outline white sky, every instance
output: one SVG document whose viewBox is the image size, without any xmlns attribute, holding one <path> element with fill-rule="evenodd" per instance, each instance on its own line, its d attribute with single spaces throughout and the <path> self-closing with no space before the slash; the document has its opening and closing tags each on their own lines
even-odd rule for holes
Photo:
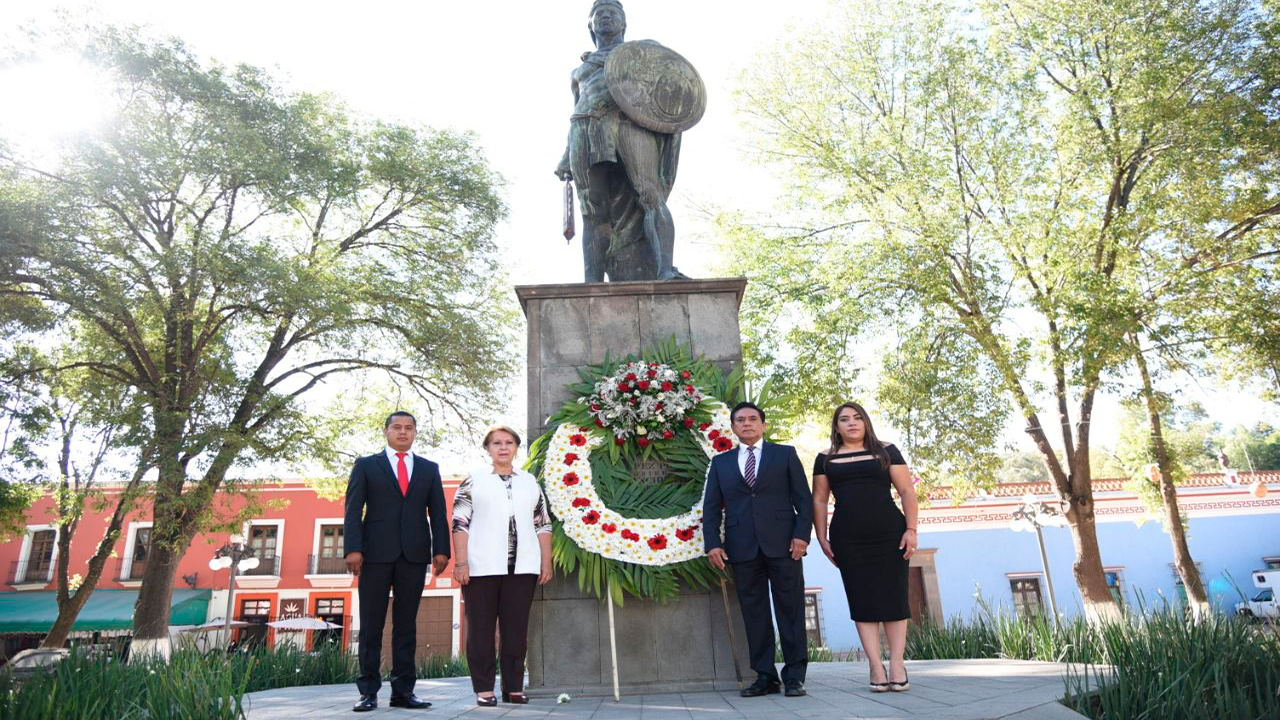
<svg viewBox="0 0 1280 720">
<path fill-rule="evenodd" d="M 12 1 L 0 4 L 0 38 L 24 24 L 47 25 L 58 7 L 74 18 L 146 26 L 152 34 L 180 36 L 198 55 L 228 64 L 243 62 L 267 68 L 296 90 L 334 93 L 359 114 L 386 120 L 476 131 L 490 163 L 505 177 L 510 216 L 499 232 L 514 284 L 581 282 L 581 253 L 577 238 L 569 247 L 560 235 L 562 186 L 551 173 L 563 150 L 571 104 L 568 77 L 582 52 L 592 48 L 585 24 L 591 0 L 390 1 L 320 2 L 223 0 L 209 4 L 168 0 L 115 0 L 99 2 Z M 679 173 L 671 204 L 677 227 L 676 265 L 693 277 L 707 277 L 715 264 L 711 231 L 703 209 L 717 207 L 759 210 L 770 206 L 776 186 L 766 170 L 750 164 L 731 98 L 740 71 L 781 39 L 789 27 L 804 26 L 822 17 L 827 0 L 625 0 L 629 39 L 655 39 L 683 54 L 699 70 L 709 90 L 708 111 L 700 124 L 685 135 Z M 1276 408 L 1246 395 L 1184 381 L 1183 399 L 1203 403 L 1227 427 L 1277 416 Z M 5 101 L 0 98 L 0 126 L 58 128 L 22 105 Z M 74 99 L 92 94 L 73 82 L 54 116 L 92 117 L 91 107 L 76 108 Z M 1094 419 L 1095 438 L 1105 438 L 1115 429 L 1114 402 L 1103 401 Z M 523 427 L 523 382 L 519 382 L 508 422 Z M 50 104 L 59 96 L 54 87 L 45 88 Z"/>
</svg>

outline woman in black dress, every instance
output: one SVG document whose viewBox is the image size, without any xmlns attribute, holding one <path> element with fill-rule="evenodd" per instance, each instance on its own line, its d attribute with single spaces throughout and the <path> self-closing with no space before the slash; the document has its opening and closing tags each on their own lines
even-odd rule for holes
<svg viewBox="0 0 1280 720">
<path fill-rule="evenodd" d="M 878 441 L 866 411 L 856 403 L 846 403 L 837 408 L 832 418 L 831 449 L 817 456 L 813 471 L 814 519 L 818 541 L 825 555 L 840 569 L 852 617 L 870 664 L 871 691 L 876 692 L 908 690 L 909 682 L 904 662 L 908 617 L 908 565 L 917 545 L 917 499 L 909 468 L 896 446 Z M 882 663 L 879 634 L 882 624 L 889 644 L 890 662 L 887 672 Z M 834 492 L 835 506 L 828 535 L 828 498 Z M 902 502 L 902 510 L 894 503 L 889 486 L 895 487 Z"/>
</svg>

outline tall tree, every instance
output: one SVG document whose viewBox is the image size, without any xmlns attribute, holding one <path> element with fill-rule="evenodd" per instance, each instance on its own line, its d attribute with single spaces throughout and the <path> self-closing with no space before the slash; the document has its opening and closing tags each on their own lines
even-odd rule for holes
<svg viewBox="0 0 1280 720">
<path fill-rule="evenodd" d="M 380 372 L 412 393 L 426 424 L 473 419 L 496 404 L 513 361 L 510 339 L 515 313 L 505 295 L 492 231 L 504 213 L 496 177 L 469 136 L 359 120 L 332 98 L 289 92 L 258 68 L 204 63 L 176 40 L 150 41 L 129 30 L 107 29 L 93 34 L 78 49 L 111 78 L 117 113 L 107 128 L 78 140 L 52 167 L 6 153 L 0 167 L 40 193 L 29 209 L 42 219 L 10 229 L 0 250 L 0 296 L 40 302 L 60 319 L 40 336 L 74 361 L 27 371 L 51 373 L 82 369 L 134 393 L 143 410 L 133 447 L 146 450 L 155 473 L 153 543 L 135 615 L 135 649 L 167 649 L 167 625 L 175 566 L 196 532 L 207 522 L 214 495 L 234 483 L 234 469 L 254 462 L 299 460 L 315 448 L 309 433 L 324 430 L 302 402 L 329 383 L 357 373 Z M 11 184 L 0 188 L 11 197 L 20 192 Z"/>
<path fill-rule="evenodd" d="M 1020 415 L 1066 509 L 1077 556 L 1072 570 L 1089 612 L 1112 613 L 1097 543 L 1091 481 L 1091 419 L 1096 398 L 1109 380 L 1132 369 L 1131 333 L 1147 329 L 1139 312 L 1143 292 L 1175 294 L 1171 286 L 1141 287 L 1142 269 L 1152 253 L 1165 259 L 1190 246 L 1189 266 L 1228 263 L 1271 210 L 1258 162 L 1221 163 L 1240 142 L 1260 137 L 1243 72 L 1258 50 L 1252 8 L 1241 3 L 1214 3 L 1208 12 L 1193 3 L 1078 1 L 963 6 L 949 3 L 850 3 L 835 20 L 798 38 L 748 76 L 740 95 L 766 161 L 778 166 L 793 188 L 790 210 L 807 229 L 786 231 L 729 220 L 736 270 L 763 279 L 746 302 L 767 319 L 747 326 L 770 329 L 774 318 L 815 333 L 814 346 L 796 349 L 839 360 L 854 330 L 881 356 L 876 396 L 892 420 L 907 433 L 915 460 L 931 475 L 954 482 L 992 482 L 999 464 L 994 445 L 1009 413 Z M 1215 233 L 1184 232 L 1188 244 L 1170 244 L 1160 229 L 1178 222 Z M 839 354 L 823 345 L 825 337 L 839 337 Z"/>
</svg>

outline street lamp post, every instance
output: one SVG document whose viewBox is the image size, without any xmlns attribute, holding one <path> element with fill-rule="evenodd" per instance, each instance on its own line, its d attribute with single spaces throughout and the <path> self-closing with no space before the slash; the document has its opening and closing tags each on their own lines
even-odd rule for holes
<svg viewBox="0 0 1280 720">
<path fill-rule="evenodd" d="M 233 610 L 234 579 L 238 569 L 246 571 L 251 570 L 259 565 L 259 560 L 255 555 L 254 548 L 245 544 L 245 537 L 239 534 L 233 534 L 229 539 L 228 543 L 218 549 L 209 563 L 210 570 L 229 569 L 227 603 L 224 619 L 224 627 L 226 647 L 230 647 L 231 629 L 231 618 Z"/>
<path fill-rule="evenodd" d="M 1010 526 L 1014 531 L 1034 532 L 1036 535 L 1048 592 L 1055 628 L 1059 623 L 1059 613 L 1048 558 L 1042 532 L 1042 526 L 1062 527 L 1068 524 L 1059 507 L 1041 501 L 1033 494 L 1029 493 L 1022 498 L 1022 505 L 1013 511 Z"/>
</svg>

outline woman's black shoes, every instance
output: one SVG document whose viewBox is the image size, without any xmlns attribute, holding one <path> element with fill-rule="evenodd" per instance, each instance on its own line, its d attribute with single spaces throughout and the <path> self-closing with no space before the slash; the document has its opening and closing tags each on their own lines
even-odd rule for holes
<svg viewBox="0 0 1280 720">
<path fill-rule="evenodd" d="M 869 684 L 870 691 L 874 693 L 881 693 L 891 691 L 891 682 L 878 682 L 870 681 Z M 884 668 L 883 663 L 881 666 L 882 671 L 887 681 L 888 677 L 888 672 Z"/>
<path fill-rule="evenodd" d="M 522 692 L 503 692 L 503 702 L 514 704 L 528 704 L 529 700 Z"/>
<path fill-rule="evenodd" d="M 478 707 L 495 707 L 497 704 L 497 698 L 494 696 L 485 697 L 477 696 L 476 701 Z"/>
</svg>

